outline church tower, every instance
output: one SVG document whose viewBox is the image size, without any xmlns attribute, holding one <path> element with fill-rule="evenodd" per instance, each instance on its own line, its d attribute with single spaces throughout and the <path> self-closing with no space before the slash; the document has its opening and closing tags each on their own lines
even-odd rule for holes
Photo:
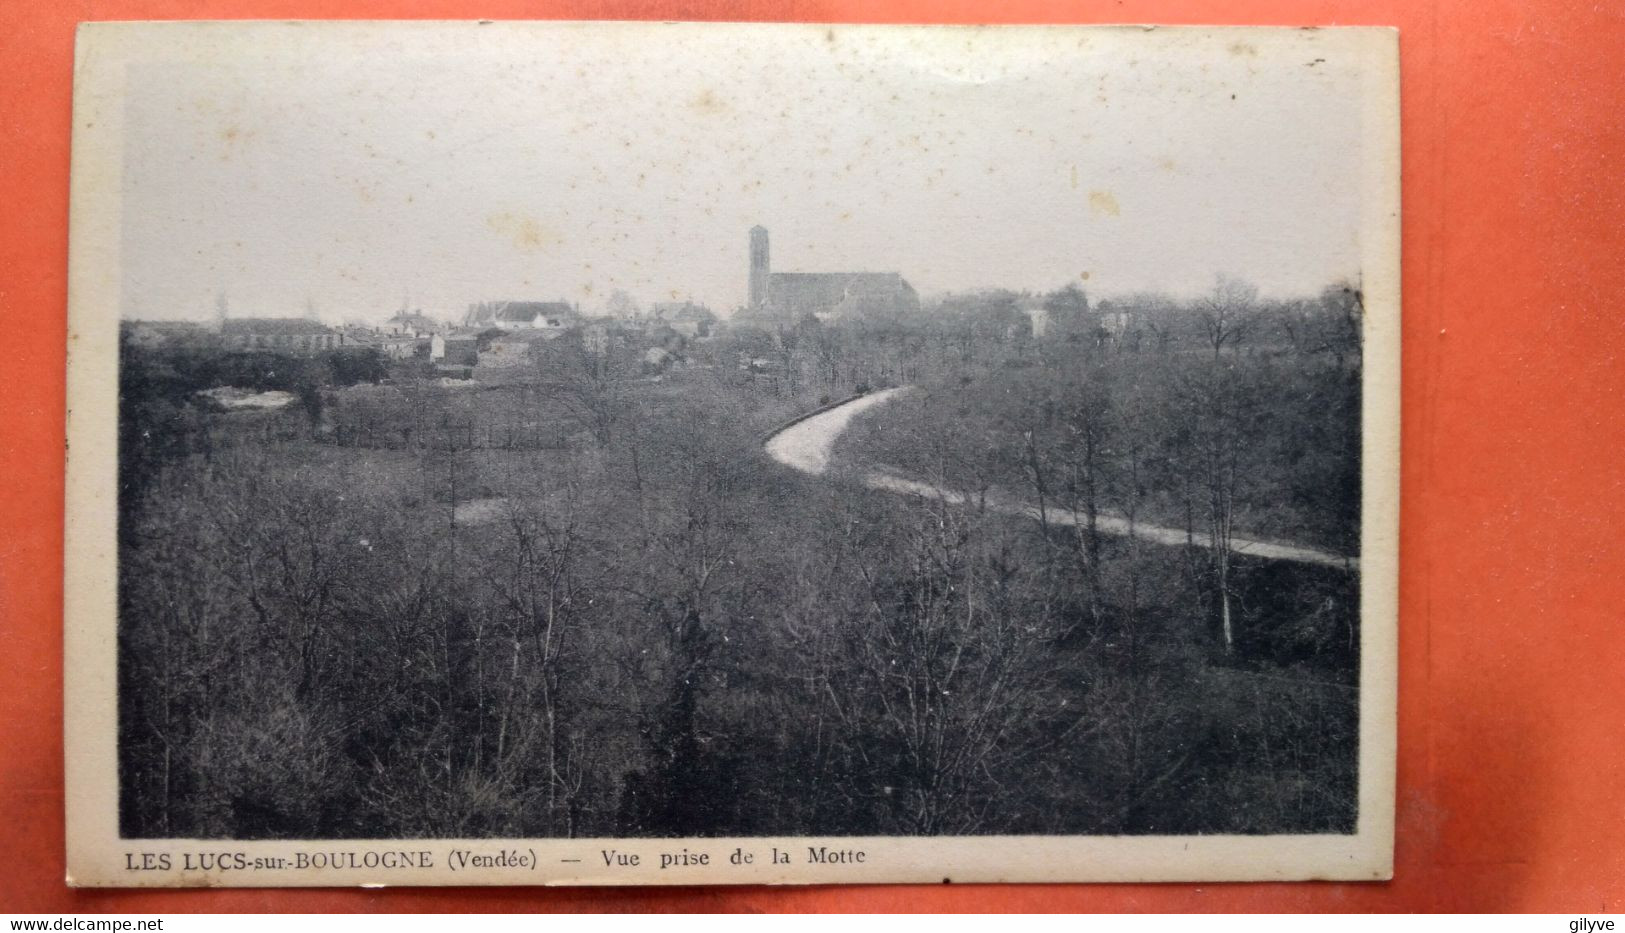
<svg viewBox="0 0 1625 933">
<path fill-rule="evenodd" d="M 752 312 L 762 312 L 768 303 L 768 287 L 770 272 L 769 235 L 766 229 L 759 225 L 751 228 L 749 235 L 750 251 L 748 306 Z"/>
</svg>

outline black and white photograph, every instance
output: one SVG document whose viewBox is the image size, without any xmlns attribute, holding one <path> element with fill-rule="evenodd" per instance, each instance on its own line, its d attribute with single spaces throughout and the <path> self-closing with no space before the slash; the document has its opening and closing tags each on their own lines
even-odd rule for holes
<svg viewBox="0 0 1625 933">
<path fill-rule="evenodd" d="M 89 25 L 80 32 L 76 96 L 70 352 L 68 621 L 70 869 L 85 885 L 624 884 L 1385 878 L 1391 864 L 1398 417 L 1398 108 L 1395 35 L 1383 29 L 758 26 L 728 24 L 199 23 Z"/>
</svg>

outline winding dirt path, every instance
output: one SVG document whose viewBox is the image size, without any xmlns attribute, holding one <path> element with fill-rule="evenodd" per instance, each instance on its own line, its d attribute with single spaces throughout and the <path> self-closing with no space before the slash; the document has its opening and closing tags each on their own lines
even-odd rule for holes
<svg viewBox="0 0 1625 933">
<path fill-rule="evenodd" d="M 809 475 L 822 475 L 828 470 L 834 445 L 853 418 L 910 390 L 907 386 L 868 394 L 793 423 L 773 434 L 764 442 L 767 453 L 776 461 Z M 1245 556 L 1306 563 L 1358 571 L 1358 559 L 1302 545 L 1232 537 L 1231 552 Z M 867 487 L 958 504 L 965 502 L 962 494 L 881 469 L 863 474 L 860 479 Z M 1179 546 L 1188 543 L 1185 529 L 1138 522 L 1132 525 L 1124 518 L 1099 514 L 1095 525 L 1102 533 L 1134 537 L 1157 544 Z M 990 494 L 985 501 L 987 508 L 1003 513 L 1039 519 L 1038 508 Z M 1073 526 L 1087 520 L 1081 515 L 1052 506 L 1045 510 L 1048 522 Z M 1212 537 L 1198 532 L 1193 541 L 1202 547 L 1213 547 Z"/>
<path fill-rule="evenodd" d="M 908 387 L 883 390 L 856 398 L 791 424 L 769 437 L 765 445 L 768 454 L 777 461 L 805 473 L 819 476 L 827 470 L 834 443 L 856 415 L 886 402 L 907 391 Z"/>
</svg>

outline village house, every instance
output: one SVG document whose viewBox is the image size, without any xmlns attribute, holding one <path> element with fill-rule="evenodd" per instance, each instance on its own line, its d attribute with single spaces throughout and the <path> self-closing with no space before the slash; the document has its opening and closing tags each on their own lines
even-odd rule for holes
<svg viewBox="0 0 1625 933">
<path fill-rule="evenodd" d="M 392 360 L 424 359 L 435 362 L 444 357 L 446 338 L 437 332 L 419 336 L 406 333 L 393 333 L 387 330 L 374 330 L 363 328 L 350 328 L 345 333 L 347 348 L 373 349 Z"/>
<path fill-rule="evenodd" d="M 403 308 L 385 322 L 380 331 L 395 336 L 426 337 L 437 334 L 444 334 L 448 328 L 445 323 L 429 317 L 420 310 L 408 311 Z"/>
<path fill-rule="evenodd" d="M 376 337 L 369 343 L 391 360 L 406 360 L 414 358 L 417 354 L 419 340 L 416 336 L 383 334 Z"/>
<path fill-rule="evenodd" d="M 491 337 L 479 356 L 481 367 L 502 368 L 529 367 L 534 361 L 533 347 L 537 342 L 551 340 L 555 335 L 542 330 L 522 330 Z"/>
<path fill-rule="evenodd" d="M 419 338 L 418 353 L 433 362 L 443 359 L 446 353 L 446 337 L 438 333 Z"/>
<path fill-rule="evenodd" d="M 1100 303 L 1096 309 L 1098 325 L 1105 338 L 1119 343 L 1140 328 L 1139 315 L 1136 309 L 1126 304 L 1119 304 L 1108 300 Z"/>
<path fill-rule="evenodd" d="M 1051 315 L 1042 297 L 1028 297 L 1017 300 L 1017 310 L 1029 319 L 1031 337 L 1042 340 L 1047 334 L 1051 320 Z"/>
<path fill-rule="evenodd" d="M 464 318 L 463 327 L 476 330 L 497 329 L 508 331 L 538 331 L 559 334 L 580 323 L 580 316 L 577 309 L 563 301 L 544 302 L 536 301 L 497 301 L 472 304 Z"/>
<path fill-rule="evenodd" d="M 718 317 L 707 307 L 689 301 L 656 303 L 651 306 L 651 317 L 654 321 L 669 327 L 684 338 L 708 338 Z"/>
</svg>

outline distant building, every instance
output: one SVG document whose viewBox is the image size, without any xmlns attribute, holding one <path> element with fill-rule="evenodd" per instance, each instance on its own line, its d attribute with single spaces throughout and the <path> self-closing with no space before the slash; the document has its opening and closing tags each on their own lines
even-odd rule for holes
<svg viewBox="0 0 1625 933">
<path fill-rule="evenodd" d="M 511 331 L 522 330 L 540 330 L 561 332 L 579 323 L 580 316 L 577 310 L 566 302 L 510 301 L 480 302 L 470 306 L 463 322 L 465 327 L 481 330 L 495 328 Z"/>
<path fill-rule="evenodd" d="M 653 320 L 668 326 L 678 334 L 686 338 L 704 338 L 710 336 L 711 330 L 717 319 L 715 314 L 704 305 L 698 305 L 690 301 L 660 302 L 651 306 L 650 315 Z"/>
<path fill-rule="evenodd" d="M 1042 297 L 1043 307 L 1047 312 L 1046 337 L 1078 343 L 1101 345 L 1104 340 L 1097 314 L 1092 309 L 1086 293 L 1075 282 Z"/>
<path fill-rule="evenodd" d="M 774 273 L 770 279 L 770 313 L 797 321 L 811 314 L 822 321 L 837 320 L 851 316 L 877 314 L 886 315 L 911 313 L 919 310 L 918 296 L 908 282 L 897 273 Z"/>
<path fill-rule="evenodd" d="M 429 317 L 421 311 L 409 311 L 402 309 L 385 322 L 381 330 L 386 333 L 398 336 L 427 337 L 433 334 L 443 334 L 447 328 L 445 323 Z"/>
<path fill-rule="evenodd" d="M 443 358 L 438 361 L 441 367 L 453 367 L 472 368 L 479 363 L 478 340 L 474 337 L 450 337 L 443 340 Z"/>
<path fill-rule="evenodd" d="M 748 287 L 749 309 L 759 313 L 766 311 L 769 299 L 770 256 L 769 249 L 769 233 L 765 228 L 758 225 L 751 228 L 749 232 L 749 265 L 750 271 Z"/>
<path fill-rule="evenodd" d="M 479 355 L 481 367 L 509 368 L 534 366 L 536 357 L 533 348 L 540 342 L 550 341 L 556 335 L 548 333 L 543 329 L 518 330 L 490 339 Z"/>
<path fill-rule="evenodd" d="M 1135 308 L 1125 304 L 1119 304 L 1109 301 L 1104 301 L 1097 306 L 1097 315 L 1098 325 L 1105 338 L 1119 342 L 1140 327 L 1140 316 Z"/>
<path fill-rule="evenodd" d="M 1017 303 L 1017 310 L 1027 317 L 1030 322 L 1030 331 L 1032 336 L 1037 339 L 1043 339 L 1048 331 L 1051 318 L 1050 312 L 1043 298 L 1035 297 L 1020 299 Z"/>
<path fill-rule="evenodd" d="M 235 349 L 262 349 L 301 352 L 314 352 L 352 347 L 356 343 L 349 335 L 315 321 L 301 318 L 249 318 L 224 320 L 221 325 L 222 342 L 228 347 Z"/>
<path fill-rule="evenodd" d="M 825 322 L 855 316 L 908 314 L 919 310 L 919 298 L 914 289 L 898 272 L 785 273 L 771 271 L 768 231 L 758 226 L 750 230 L 750 251 L 749 310 L 757 314 L 794 321 L 812 315 Z"/>
<path fill-rule="evenodd" d="M 371 340 L 369 344 L 391 359 L 404 360 L 413 358 L 417 356 L 420 340 L 416 336 L 410 335 L 380 334 Z"/>
</svg>

